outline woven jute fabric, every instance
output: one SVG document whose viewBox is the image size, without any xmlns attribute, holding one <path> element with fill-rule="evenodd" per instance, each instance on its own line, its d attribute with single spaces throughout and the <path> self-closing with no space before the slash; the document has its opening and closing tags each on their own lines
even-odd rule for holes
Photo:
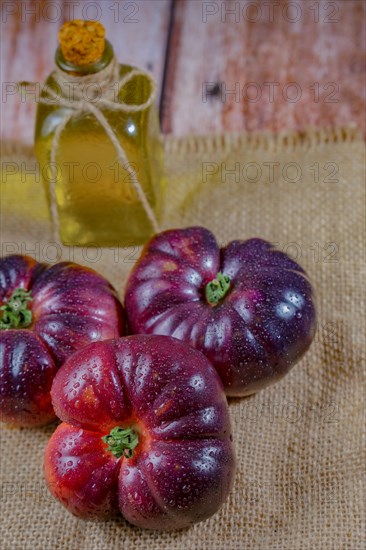
<svg viewBox="0 0 366 550">
<path fill-rule="evenodd" d="M 25 549 L 150 549 L 264 550 L 329 549 L 362 550 L 365 546 L 364 422 L 365 418 L 364 343 L 364 207 L 365 152 L 362 139 L 354 129 L 289 132 L 282 135 L 225 135 L 206 137 L 165 138 L 167 189 L 164 228 L 202 224 L 214 232 L 220 244 L 235 239 L 262 237 L 297 259 L 306 270 L 316 290 L 318 317 L 318 330 L 312 347 L 300 363 L 279 383 L 249 398 L 229 400 L 237 458 L 236 482 L 229 498 L 217 515 L 203 523 L 182 531 L 159 533 L 135 528 L 124 521 L 88 522 L 75 518 L 49 496 L 42 477 L 42 458 L 44 447 L 55 425 L 40 429 L 19 429 L 4 427 L 1 431 L 1 499 L 2 549 Z M 29 253 L 42 262 L 71 259 L 95 269 L 110 279 L 122 297 L 127 276 L 139 253 L 139 247 L 112 249 L 67 248 L 53 242 L 46 204 L 31 152 L 4 144 L 2 179 L 2 253 Z"/>
</svg>

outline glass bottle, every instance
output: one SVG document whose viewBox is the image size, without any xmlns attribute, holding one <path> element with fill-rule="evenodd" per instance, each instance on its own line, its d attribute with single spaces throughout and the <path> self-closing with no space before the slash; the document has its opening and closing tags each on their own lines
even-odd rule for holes
<svg viewBox="0 0 366 550">
<path fill-rule="evenodd" d="M 131 176 L 126 166 L 118 162 L 116 149 L 100 123 L 90 111 L 84 110 L 69 120 L 59 137 L 56 156 L 57 172 L 55 188 L 60 237 L 63 244 L 109 246 L 125 246 L 143 244 L 154 232 L 152 225 L 131 180 Z M 134 170 L 144 193 L 158 221 L 161 213 L 161 202 L 164 184 L 162 143 L 159 129 L 158 114 L 155 104 L 139 112 L 126 112 L 96 103 L 100 109 L 117 138 L 131 166 Z M 51 152 L 56 128 L 70 112 L 69 108 L 56 102 L 50 106 L 38 102 L 35 132 L 35 148 L 48 200 L 50 206 Z M 84 76 L 96 75 L 112 62 L 114 57 L 112 45 L 105 39 L 103 55 L 92 64 L 75 64 L 66 59 L 60 47 L 55 54 L 56 66 L 67 76 L 80 78 L 81 83 Z M 129 105 L 142 104 L 147 101 L 151 92 L 151 81 L 141 74 L 134 77 L 118 91 L 114 88 L 111 101 L 123 102 Z M 53 72 L 44 83 L 59 95 L 60 89 Z M 118 80 L 135 68 L 129 65 L 118 65 Z M 98 87 L 88 84 L 90 94 Z"/>
</svg>

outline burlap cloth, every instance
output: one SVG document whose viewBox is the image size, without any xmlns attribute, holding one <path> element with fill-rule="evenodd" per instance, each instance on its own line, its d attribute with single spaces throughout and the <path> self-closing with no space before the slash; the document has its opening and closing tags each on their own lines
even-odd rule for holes
<svg viewBox="0 0 366 550">
<path fill-rule="evenodd" d="M 364 144 L 355 129 L 337 130 L 277 135 L 165 138 L 168 182 L 167 206 L 164 227 L 202 224 L 213 230 L 221 244 L 233 239 L 259 236 L 272 241 L 300 261 L 310 276 L 317 293 L 319 326 L 315 342 L 306 356 L 283 381 L 253 397 L 231 400 L 230 405 L 238 464 L 235 485 L 228 500 L 218 514 L 206 522 L 179 532 L 159 533 L 137 529 L 122 520 L 103 523 L 86 522 L 73 517 L 48 495 L 42 476 L 42 452 L 54 425 L 43 429 L 3 429 L 1 447 L 1 497 L 2 549 L 163 549 L 289 549 L 360 549 L 365 547 L 364 462 L 364 364 L 362 356 L 364 307 L 362 286 L 364 263 Z M 27 252 L 44 261 L 54 261 L 58 253 L 67 260 L 73 252 L 75 261 L 94 267 L 111 280 L 122 296 L 127 275 L 138 253 L 138 248 L 90 250 L 58 248 L 53 244 L 41 186 L 34 175 L 24 173 L 36 163 L 30 153 L 5 144 L 3 154 L 4 165 L 2 180 L 2 235 L 3 253 Z"/>
</svg>

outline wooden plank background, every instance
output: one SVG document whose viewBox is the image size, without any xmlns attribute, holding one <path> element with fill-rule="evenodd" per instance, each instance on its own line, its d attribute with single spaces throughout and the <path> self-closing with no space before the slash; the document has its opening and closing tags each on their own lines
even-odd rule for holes
<svg viewBox="0 0 366 550">
<path fill-rule="evenodd" d="M 98 19 L 103 23 L 120 61 L 136 65 L 151 70 L 159 84 L 162 132 L 179 135 L 227 131 L 282 130 L 288 128 L 302 129 L 309 125 L 326 127 L 341 125 L 356 125 L 365 131 L 364 103 L 365 2 L 361 0 L 316 1 L 300 0 L 229 0 L 225 1 L 181 0 L 89 1 L 1 0 L 1 33 L 0 52 L 2 91 L 1 116 L 1 139 L 32 143 L 35 105 L 21 102 L 15 91 L 15 83 L 21 80 L 43 81 L 52 69 L 54 53 L 57 45 L 57 31 L 63 22 L 71 18 Z"/>
</svg>

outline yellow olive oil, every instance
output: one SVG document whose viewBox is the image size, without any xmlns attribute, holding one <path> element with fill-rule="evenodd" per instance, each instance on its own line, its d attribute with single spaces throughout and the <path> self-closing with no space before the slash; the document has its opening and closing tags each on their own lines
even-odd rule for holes
<svg viewBox="0 0 366 550">
<path fill-rule="evenodd" d="M 91 111 L 85 110 L 72 116 L 61 133 L 57 147 L 56 164 L 57 175 L 55 189 L 58 212 L 60 238 L 64 244 L 110 246 L 125 246 L 142 244 L 154 233 L 153 228 L 134 186 L 127 166 L 119 163 L 116 149 L 103 127 Z M 164 185 L 163 162 L 163 149 L 160 135 L 157 109 L 155 104 L 139 112 L 127 112 L 96 103 L 118 140 L 128 160 L 128 164 L 135 172 L 144 193 L 157 218 L 160 219 L 162 194 Z M 51 165 L 51 151 L 56 128 L 70 112 L 70 108 L 55 101 L 54 105 L 38 104 L 35 133 L 35 148 L 47 196 L 50 203 Z M 140 74 L 135 76 L 118 91 L 116 86 L 110 90 L 111 101 L 122 102 L 128 105 L 144 104 L 151 94 L 151 84 L 148 78 Z M 59 93 L 57 82 L 51 73 L 45 84 Z M 135 68 L 128 65 L 119 65 L 119 79 Z M 104 67 L 110 62 L 111 50 L 110 44 L 106 52 Z M 71 66 L 73 70 L 70 74 L 76 75 L 75 67 Z M 88 74 L 84 66 L 81 74 Z M 65 71 L 65 59 L 61 67 Z M 94 90 L 90 84 L 90 94 Z"/>
</svg>

